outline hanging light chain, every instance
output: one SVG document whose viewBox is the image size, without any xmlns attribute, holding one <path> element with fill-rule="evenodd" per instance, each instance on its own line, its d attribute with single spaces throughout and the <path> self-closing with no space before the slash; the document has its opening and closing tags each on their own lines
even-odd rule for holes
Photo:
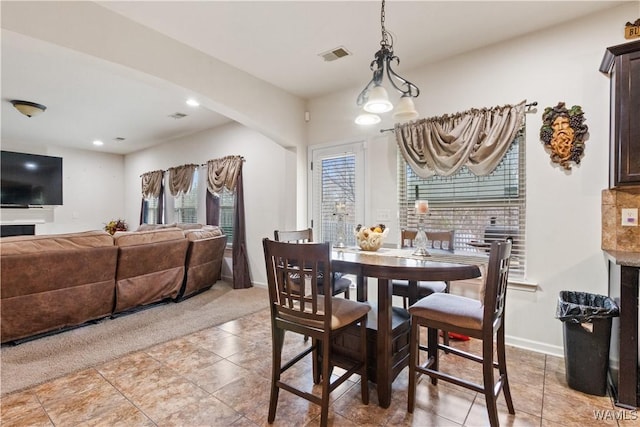
<svg viewBox="0 0 640 427">
<path fill-rule="evenodd" d="M 385 0 L 382 0 L 381 15 L 381 28 L 382 38 L 380 44 L 383 47 L 387 47 L 391 45 L 389 45 L 388 34 L 385 27 Z"/>
</svg>

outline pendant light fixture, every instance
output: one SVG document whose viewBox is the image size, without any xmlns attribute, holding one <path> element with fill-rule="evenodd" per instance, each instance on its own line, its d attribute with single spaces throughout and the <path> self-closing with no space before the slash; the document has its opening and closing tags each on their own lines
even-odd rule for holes
<svg viewBox="0 0 640 427">
<path fill-rule="evenodd" d="M 45 111 L 47 107 L 41 104 L 36 103 L 28 101 L 16 100 L 11 100 L 12 105 L 21 113 L 28 117 L 32 117 L 40 114 Z"/>
<path fill-rule="evenodd" d="M 390 111 L 394 108 L 388 97 L 387 91 L 382 85 L 385 72 L 392 87 L 401 94 L 400 100 L 396 106 L 393 118 L 400 123 L 418 118 L 418 113 L 412 100 L 419 95 L 420 91 L 418 87 L 397 74 L 392 67 L 392 62 L 399 64 L 400 60 L 393 52 L 393 38 L 385 29 L 385 0 L 382 0 L 381 15 L 381 28 L 382 38 L 380 42 L 380 49 L 375 54 L 374 60 L 370 63 L 370 68 L 373 72 L 373 77 L 357 98 L 357 105 L 363 108 L 363 112 L 354 120 L 358 124 L 374 124 L 381 121 L 379 114 Z"/>
</svg>

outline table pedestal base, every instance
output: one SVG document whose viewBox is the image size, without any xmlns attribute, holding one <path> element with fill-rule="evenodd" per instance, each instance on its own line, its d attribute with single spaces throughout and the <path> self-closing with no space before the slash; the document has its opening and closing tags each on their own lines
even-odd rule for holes
<svg viewBox="0 0 640 427">
<path fill-rule="evenodd" d="M 402 308 L 398 307 L 393 307 L 392 324 L 392 369 L 391 380 L 395 379 L 400 372 L 408 365 L 409 358 L 410 324 L 410 317 L 408 312 Z M 373 307 L 368 316 L 367 327 L 367 339 L 368 373 L 369 381 L 377 383 L 377 376 L 376 372 L 377 360 L 377 308 Z M 351 327 L 333 341 L 333 352 L 354 358 L 358 357 L 359 335 L 359 330 L 355 327 Z"/>
</svg>

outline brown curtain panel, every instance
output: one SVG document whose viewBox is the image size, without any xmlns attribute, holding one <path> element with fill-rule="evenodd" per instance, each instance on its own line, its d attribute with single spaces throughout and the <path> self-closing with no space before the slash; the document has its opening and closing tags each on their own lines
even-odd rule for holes
<svg viewBox="0 0 640 427">
<path fill-rule="evenodd" d="M 158 206 L 156 220 L 156 224 L 163 224 L 164 222 L 164 183 L 162 183 L 159 196 L 158 197 Z"/>
<path fill-rule="evenodd" d="M 395 125 L 395 134 L 398 147 L 404 158 L 416 174 L 422 178 L 428 178 L 434 175 L 447 176 L 455 174 L 461 167 L 466 166 L 476 176 L 488 176 L 498 165 L 508 150 L 523 122 L 525 111 L 525 100 L 516 105 L 508 105 L 490 108 L 474 109 L 451 116 L 447 115 Z"/>
<path fill-rule="evenodd" d="M 164 171 L 160 170 L 147 172 L 141 175 L 141 181 L 142 199 L 139 224 L 142 224 L 144 219 L 145 205 L 145 198 L 158 198 L 159 202 L 158 207 L 158 215 L 156 219 L 156 223 L 162 223 L 163 203 L 164 188 L 163 181 Z"/>
<path fill-rule="evenodd" d="M 206 225 L 220 225 L 220 197 L 213 194 L 207 189 L 206 196 Z"/>
<path fill-rule="evenodd" d="M 242 163 L 240 161 L 236 184 L 234 219 L 233 259 L 233 285 L 235 289 L 247 288 L 252 287 L 250 276 L 247 251 L 246 246 L 246 233 L 243 184 L 242 171 Z"/>
<path fill-rule="evenodd" d="M 216 194 L 226 188 L 235 193 L 234 219 L 233 258 L 233 287 L 237 289 L 252 287 L 250 275 L 246 245 L 246 233 L 242 168 L 244 160 L 241 156 L 227 156 L 223 158 L 207 161 L 207 171 L 208 175 L 207 186 L 207 222 L 211 221 L 219 223 L 219 199 Z"/>
</svg>

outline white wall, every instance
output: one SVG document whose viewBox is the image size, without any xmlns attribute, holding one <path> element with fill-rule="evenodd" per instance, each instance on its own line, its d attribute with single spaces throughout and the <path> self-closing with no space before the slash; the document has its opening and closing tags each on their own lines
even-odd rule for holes
<svg viewBox="0 0 640 427">
<path fill-rule="evenodd" d="M 248 128 L 236 123 L 231 123 L 191 136 L 126 156 L 124 173 L 126 185 L 125 193 L 126 217 L 130 225 L 137 225 L 139 220 L 141 197 L 141 174 L 148 171 L 167 168 L 188 163 L 203 164 L 209 160 L 231 155 L 242 155 L 245 159 L 243 173 L 245 196 L 245 215 L 247 231 L 247 247 L 252 283 L 266 285 L 266 277 L 262 244 L 262 237 L 273 237 L 274 229 L 290 227 L 295 224 L 296 210 L 296 178 L 295 174 L 296 154 L 284 148 L 272 140 Z M 199 170 L 206 175 L 206 167 Z"/>
<path fill-rule="evenodd" d="M 6 150 L 54 156 L 63 158 L 63 206 L 53 208 L 53 217 L 47 218 L 48 222 L 36 224 L 36 234 L 54 234 L 101 229 L 110 219 L 124 218 L 124 157 L 120 155 L 102 153 L 51 146 L 45 148 L 24 146 L 20 144 L 3 142 L 2 149 Z M 28 213 L 25 209 L 2 209 L 2 221 L 25 218 L 25 222 L 38 217 L 38 209 L 30 209 Z"/>
<path fill-rule="evenodd" d="M 165 90 L 187 89 L 198 94 L 202 106 L 218 112 L 261 133 L 277 143 L 298 153 L 297 170 L 304 170 L 305 160 L 303 148 L 305 144 L 304 100 L 283 90 L 186 45 L 92 2 L 51 1 L 47 2 L 4 2 L 2 6 L 2 24 L 3 28 L 65 47 L 114 63 L 127 67 L 139 77 Z M 295 202 L 298 216 L 306 215 L 304 179 L 300 179 Z M 268 108 L 264 108 L 264 100 L 269 100 Z"/>
<path fill-rule="evenodd" d="M 517 103 L 524 99 L 539 102 L 537 113 L 527 115 L 527 279 L 540 285 L 535 293 L 510 289 L 507 316 L 507 334 L 511 344 L 562 355 L 562 323 L 554 318 L 558 292 L 565 289 L 607 294 L 607 268 L 600 246 L 601 215 L 601 190 L 608 187 L 609 79 L 597 71 L 606 47 L 623 43 L 623 24 L 638 15 L 637 5 L 629 4 L 567 24 L 466 54 L 410 72 L 396 66 L 396 71 L 421 87 L 421 95 L 415 103 L 423 118 L 475 108 Z M 309 144 L 322 144 L 336 141 L 368 139 L 367 156 L 368 172 L 366 210 L 370 215 L 358 221 L 365 223 L 376 221 L 372 213 L 379 209 L 398 209 L 389 194 L 396 194 L 396 147 L 393 137 L 381 136 L 379 129 L 393 127 L 388 119 L 373 129 L 363 130 L 351 122 L 357 114 L 355 100 L 360 87 L 350 91 L 312 100 L 309 104 L 312 120 L 309 127 Z M 559 101 L 582 106 L 590 133 L 582 163 L 570 172 L 565 172 L 551 162 L 539 139 L 542 113 L 545 107 L 556 105 Z"/>
</svg>

